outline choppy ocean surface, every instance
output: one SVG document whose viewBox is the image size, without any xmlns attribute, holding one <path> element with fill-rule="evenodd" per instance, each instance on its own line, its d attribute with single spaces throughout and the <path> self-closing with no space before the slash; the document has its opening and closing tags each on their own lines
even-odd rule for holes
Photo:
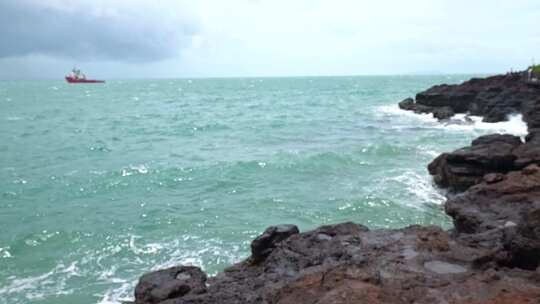
<svg viewBox="0 0 540 304">
<path fill-rule="evenodd" d="M 440 124 L 428 115 L 418 115 L 398 110 L 397 102 L 435 84 L 462 82 L 470 76 L 397 76 L 393 77 L 350 77 L 110 81 L 104 85 L 69 85 L 59 81 L 31 81 L 0 82 L 0 300 L 2 304 L 37 303 L 118 303 L 132 298 L 132 291 L 138 277 L 144 272 L 178 264 L 194 264 L 213 274 L 249 255 L 249 242 L 270 224 L 293 223 L 305 230 L 324 224 L 353 221 L 375 228 L 434 224 L 449 227 L 451 223 L 442 210 L 443 193 L 433 187 L 425 166 L 438 154 L 467 144 L 477 136 L 493 132 L 526 133 L 526 126 L 517 115 L 505 123 L 487 124 L 475 119 L 473 124 Z"/>
</svg>

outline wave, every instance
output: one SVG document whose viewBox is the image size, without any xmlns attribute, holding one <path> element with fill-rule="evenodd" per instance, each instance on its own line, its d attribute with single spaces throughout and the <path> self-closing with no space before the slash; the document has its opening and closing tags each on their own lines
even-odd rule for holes
<svg viewBox="0 0 540 304">
<path fill-rule="evenodd" d="M 464 132 L 487 133 L 499 133 L 510 134 L 518 136 L 524 136 L 528 133 L 527 124 L 524 122 L 521 114 L 517 114 L 509 115 L 507 121 L 492 123 L 483 122 L 481 116 L 473 116 L 465 114 L 456 114 L 448 122 L 439 122 L 431 113 L 427 114 L 418 114 L 413 112 L 400 109 L 398 105 L 387 105 L 378 107 L 377 111 L 386 116 L 398 116 L 406 119 L 419 121 L 422 123 L 421 127 L 428 128 L 443 129 L 451 131 Z M 410 128 L 409 121 L 407 123 L 407 128 Z"/>
<path fill-rule="evenodd" d="M 422 174 L 412 171 L 407 171 L 397 176 L 390 178 L 387 180 L 399 183 L 407 192 L 411 196 L 416 199 L 411 199 L 407 204 L 408 207 L 420 208 L 424 205 L 434 204 L 435 205 L 442 205 L 446 199 L 444 193 L 433 186 L 431 178 L 428 174 Z"/>
<path fill-rule="evenodd" d="M 421 114 L 415 113 L 411 111 L 407 111 L 399 108 L 398 104 L 393 104 L 391 105 L 386 105 L 378 107 L 376 111 L 383 114 L 387 116 L 400 116 L 431 123 L 436 123 L 438 120 L 431 113 Z"/>
<path fill-rule="evenodd" d="M 91 288 L 107 286 L 107 289 L 93 295 L 98 304 L 117 304 L 133 300 L 133 291 L 138 279 L 144 272 L 156 270 L 179 265 L 192 265 L 200 267 L 211 275 L 215 274 L 224 267 L 245 258 L 247 245 L 242 246 L 212 237 L 208 238 L 192 235 L 182 235 L 173 240 L 165 239 L 147 242 L 143 236 L 131 234 L 125 234 L 115 237 L 108 237 L 102 246 L 90 249 L 83 247 L 74 251 L 52 267 L 37 273 L 27 274 L 14 273 L 3 278 L 0 282 L 0 304 L 19 304 L 44 300 L 56 297 L 76 298 L 80 281 L 84 279 L 90 281 Z"/>
<path fill-rule="evenodd" d="M 50 271 L 40 275 L 31 276 L 23 278 L 19 278 L 13 277 L 9 283 L 2 287 L 0 287 L 0 303 L 3 303 L 1 299 L 12 299 L 10 303 L 21 303 L 15 300 L 16 296 L 20 296 L 24 292 L 24 298 L 31 301 L 35 300 L 39 300 L 54 296 L 71 294 L 75 291 L 67 287 L 67 281 L 73 277 L 81 276 L 77 261 L 73 262 L 68 265 L 61 263 L 57 265 Z"/>
<path fill-rule="evenodd" d="M 228 250 L 223 241 L 216 239 L 203 239 L 199 237 L 185 235 L 173 241 L 168 242 L 141 244 L 137 244 L 139 237 L 131 235 L 126 248 L 130 254 L 135 254 L 141 263 L 144 256 L 154 256 L 148 261 L 144 261 L 144 266 L 139 267 L 148 271 L 153 271 L 179 265 L 191 265 L 199 267 L 210 275 L 216 274 L 218 270 L 215 267 L 222 264 L 230 265 L 245 257 L 239 246 L 231 246 Z M 106 281 L 111 287 L 105 291 L 98 303 L 99 304 L 115 304 L 122 303 L 126 301 L 133 301 L 133 291 L 140 273 L 131 274 L 130 276 L 125 276 L 117 266 L 112 268 L 103 270 L 100 275 L 102 280 Z M 199 244 L 193 246 L 192 242 Z M 192 248 L 203 248 L 198 250 Z M 166 257 L 162 260 L 160 257 Z"/>
<path fill-rule="evenodd" d="M 492 123 L 483 122 L 481 116 L 469 116 L 465 114 L 456 114 L 451 118 L 449 122 L 441 124 L 439 127 L 447 130 L 458 131 L 486 131 L 498 133 L 512 134 L 518 136 L 524 136 L 528 134 L 527 124 L 524 122 L 521 114 L 514 114 L 509 116 L 507 121 Z"/>
</svg>

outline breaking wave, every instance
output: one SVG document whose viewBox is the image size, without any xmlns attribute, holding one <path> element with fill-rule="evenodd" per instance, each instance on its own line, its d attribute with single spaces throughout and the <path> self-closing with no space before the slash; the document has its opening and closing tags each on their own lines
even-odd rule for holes
<svg viewBox="0 0 540 304">
<path fill-rule="evenodd" d="M 451 131 L 488 131 L 492 133 L 501 133 L 510 134 L 518 136 L 524 136 L 528 133 L 527 124 L 524 122 L 521 114 L 514 114 L 509 116 L 507 121 L 492 123 L 483 122 L 481 116 L 468 116 L 464 114 L 455 114 L 449 122 L 441 124 L 440 127 Z"/>
<path fill-rule="evenodd" d="M 432 114 L 418 114 L 411 111 L 402 110 L 396 105 L 386 105 L 378 108 L 382 115 L 389 116 L 398 116 L 406 119 L 406 127 L 412 127 L 408 124 L 412 121 L 420 122 L 422 127 L 427 128 L 443 129 L 449 131 L 484 133 L 501 133 L 510 134 L 518 136 L 525 136 L 527 133 L 527 124 L 524 122 L 521 114 L 514 114 L 509 116 L 507 121 L 492 123 L 483 122 L 481 116 L 473 116 L 465 114 L 456 114 L 449 120 L 445 122 L 440 122 L 434 118 Z"/>
<path fill-rule="evenodd" d="M 395 177 L 389 178 L 389 181 L 398 183 L 407 190 L 407 193 L 413 198 L 406 204 L 410 207 L 421 208 L 426 204 L 442 205 L 446 199 L 444 193 L 440 190 L 434 187 L 432 183 L 431 178 L 427 173 L 422 174 L 412 171 L 407 171 Z"/>
</svg>

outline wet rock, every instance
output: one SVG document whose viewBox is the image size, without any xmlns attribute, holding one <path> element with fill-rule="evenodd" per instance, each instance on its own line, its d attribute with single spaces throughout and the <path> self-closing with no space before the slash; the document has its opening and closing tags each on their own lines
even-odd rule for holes
<svg viewBox="0 0 540 304">
<path fill-rule="evenodd" d="M 518 267 L 526 269 L 533 270 L 540 266 L 540 201 L 536 201 L 530 206 L 522 211 L 522 218 L 518 225 L 511 225 L 505 236 L 505 247 L 509 253 L 509 260 L 507 264 L 511 266 Z"/>
<path fill-rule="evenodd" d="M 522 220 L 522 213 L 527 211 L 536 201 L 540 200 L 540 171 L 537 165 L 532 165 L 521 171 L 513 171 L 505 174 L 501 181 L 494 183 L 483 182 L 471 188 L 467 191 L 448 200 L 445 204 L 445 210 L 454 220 L 455 229 L 459 232 L 468 233 L 477 233 L 493 229 L 504 227 L 507 222 L 520 223 Z"/>
<path fill-rule="evenodd" d="M 472 115 L 483 116 L 483 122 L 498 122 L 507 120 L 509 115 L 523 112 L 525 121 L 531 126 L 535 125 L 540 127 L 540 117 L 536 114 L 540 113 L 539 88 L 531 87 L 526 84 L 523 72 L 505 75 L 499 75 L 491 77 L 472 79 L 458 85 L 438 85 L 416 95 L 415 101 L 411 97 L 400 103 L 400 107 L 405 110 L 413 111 L 417 113 L 433 113 L 435 117 L 441 120 L 447 119 L 451 112 L 456 113 L 468 113 Z"/>
<path fill-rule="evenodd" d="M 292 235 L 299 233 L 298 227 L 294 225 L 281 225 L 277 226 L 273 226 L 266 229 L 262 234 L 252 241 L 251 246 L 251 256 L 254 262 L 258 262 L 265 259 L 275 247 L 277 243 L 278 243 L 286 239 Z"/>
<path fill-rule="evenodd" d="M 455 115 L 454 111 L 451 107 L 447 106 L 435 107 L 416 103 L 413 98 L 407 98 L 398 104 L 401 109 L 416 112 L 414 113 L 425 114 L 432 113 L 434 117 L 440 120 L 445 120 L 450 118 Z"/>
<path fill-rule="evenodd" d="M 475 99 L 475 92 L 469 92 L 462 90 L 458 90 L 459 86 L 445 85 L 438 85 L 424 92 L 418 93 L 416 96 L 416 103 L 420 105 L 428 106 L 433 108 L 450 107 L 457 113 L 463 113 L 467 111 L 471 102 Z"/>
<path fill-rule="evenodd" d="M 432 110 L 433 116 L 439 120 L 445 120 L 450 119 L 453 115 L 454 117 L 455 113 L 454 110 L 450 107 L 446 106 L 442 107 L 440 107 Z"/>
<path fill-rule="evenodd" d="M 205 293 L 192 293 L 158 302 L 136 302 L 138 303 L 187 304 L 280 303 L 302 304 L 313 303 L 323 304 L 334 303 L 445 303 L 489 303 L 507 295 L 512 295 L 511 299 L 531 300 L 540 297 L 540 287 L 528 271 L 501 269 L 475 269 L 474 257 L 485 256 L 484 249 L 479 249 L 464 242 L 453 240 L 450 234 L 437 227 L 414 226 L 393 230 L 369 230 L 363 226 L 352 223 L 324 226 L 314 230 L 295 234 L 277 243 L 269 255 L 257 265 L 246 261 L 227 268 L 224 272 L 208 279 Z"/>
<path fill-rule="evenodd" d="M 410 98 L 408 98 L 398 103 L 399 108 L 405 110 L 414 110 L 414 99 Z"/>
<path fill-rule="evenodd" d="M 516 169 L 521 169 L 531 164 L 540 164 L 540 142 L 536 141 L 529 141 L 524 144 L 517 147 L 513 152 L 516 157 L 514 164 Z"/>
<path fill-rule="evenodd" d="M 450 153 L 443 153 L 428 165 L 428 170 L 430 174 L 434 176 L 434 180 L 439 186 L 459 191 L 463 191 L 472 186 L 481 182 L 486 174 L 495 173 L 506 173 L 516 168 L 515 161 L 519 157 L 513 153 L 515 149 L 523 145 L 519 137 L 511 135 L 504 135 L 494 134 L 480 137 L 474 140 L 469 147 L 462 148 Z M 501 176 L 492 176 L 486 177 L 494 182 Z"/>
<path fill-rule="evenodd" d="M 166 300 L 179 298 L 189 294 L 200 294 L 206 291 L 205 283 L 207 279 L 206 274 L 201 271 L 198 267 L 182 266 L 178 267 L 174 267 L 153 272 L 144 275 L 140 278 L 135 290 L 135 304 L 149 304 L 162 303 Z"/>
</svg>

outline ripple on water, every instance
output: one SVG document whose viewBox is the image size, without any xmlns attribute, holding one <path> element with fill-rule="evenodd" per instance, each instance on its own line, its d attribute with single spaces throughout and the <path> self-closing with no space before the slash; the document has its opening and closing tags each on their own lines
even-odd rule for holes
<svg viewBox="0 0 540 304">
<path fill-rule="evenodd" d="M 99 291 L 95 301 L 101 303 L 118 303 L 125 301 L 132 300 L 133 290 L 138 278 L 145 272 L 182 264 L 199 266 L 212 275 L 224 267 L 233 263 L 245 257 L 248 244 L 244 244 L 243 248 L 237 245 L 228 243 L 221 239 L 200 237 L 195 235 L 181 235 L 177 238 L 153 242 L 148 242 L 140 235 L 130 234 L 117 236 L 111 235 L 104 238 L 98 235 L 86 234 L 70 241 L 74 244 L 87 244 L 90 239 L 103 245 L 96 248 L 76 245 L 71 253 L 64 255 L 56 265 L 44 272 L 27 275 L 16 274 L 0 279 L 0 304 L 20 304 L 65 295 L 76 295 L 77 282 L 85 281 L 85 288 L 98 290 L 103 286 L 107 286 L 106 291 Z M 11 257 L 6 248 L 0 248 L 0 258 Z M 40 234 L 39 241 L 46 241 L 48 234 Z M 8 298 L 10 302 L 2 302 Z"/>
<path fill-rule="evenodd" d="M 24 119 L 23 117 L 17 116 L 7 116 L 5 119 L 8 121 L 20 121 Z"/>
<path fill-rule="evenodd" d="M 68 280 L 74 277 L 78 277 L 81 275 L 76 261 L 67 265 L 63 263 L 59 263 L 51 270 L 40 275 L 30 276 L 21 278 L 16 276 L 12 276 L 8 278 L 8 282 L 4 286 L 0 286 L 0 303 L 8 303 L 13 304 L 24 303 L 28 300 L 32 301 L 44 299 L 51 296 L 68 295 L 74 292 L 73 288 L 68 287 Z M 11 302 L 1 302 L 9 298 Z"/>
<path fill-rule="evenodd" d="M 179 264 L 196 264 L 212 274 L 248 255 L 250 240 L 267 225 L 286 220 L 309 228 L 330 222 L 352 220 L 376 227 L 438 222 L 442 210 L 427 214 L 438 199 L 430 187 L 429 176 L 421 170 L 434 153 L 456 144 L 456 137 L 470 137 L 490 130 L 455 130 L 447 133 L 430 115 L 423 116 L 399 110 L 395 105 L 379 111 L 378 106 L 391 103 L 443 78 L 406 78 L 406 84 L 395 80 L 388 91 L 378 78 L 269 79 L 254 81 L 256 87 L 248 88 L 249 80 L 202 80 L 153 81 L 159 88 L 135 81 L 113 81 L 105 87 L 67 87 L 53 82 L 0 84 L 0 90 L 17 102 L 1 102 L 0 134 L 2 145 L 9 147 L 2 156 L 1 167 L 14 167 L 13 171 L 0 168 L 0 193 L 1 236 L 0 269 L 0 303 L 19 304 L 42 301 L 49 303 L 117 303 L 131 298 L 136 279 L 145 271 Z M 42 232 L 46 229 L 62 231 L 59 237 Z M 452 134 L 444 139 L 447 146 L 440 146 L 443 134 Z M 57 92 L 50 88 L 54 85 L 61 89 Z M 20 225 L 20 217 L 28 220 Z"/>
</svg>

